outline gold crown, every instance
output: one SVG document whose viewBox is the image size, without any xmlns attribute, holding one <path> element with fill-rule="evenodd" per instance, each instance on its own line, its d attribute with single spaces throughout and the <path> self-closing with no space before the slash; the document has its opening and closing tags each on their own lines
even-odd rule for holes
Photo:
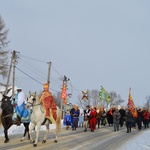
<svg viewBox="0 0 150 150">
<path fill-rule="evenodd" d="M 46 89 L 48 89 L 48 87 L 49 87 L 47 83 L 46 83 L 42 86 Z"/>
</svg>

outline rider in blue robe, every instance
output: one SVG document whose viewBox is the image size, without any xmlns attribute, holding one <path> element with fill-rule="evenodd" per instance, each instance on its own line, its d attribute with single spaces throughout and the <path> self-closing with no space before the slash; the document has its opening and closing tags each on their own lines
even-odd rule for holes
<svg viewBox="0 0 150 150">
<path fill-rule="evenodd" d="M 20 125 L 21 124 L 21 120 L 22 116 L 24 118 L 26 118 L 29 114 L 25 106 L 25 95 L 23 91 L 22 92 L 22 88 L 18 87 L 17 90 L 17 94 L 15 96 L 15 101 L 12 101 L 12 105 L 13 104 L 15 108 L 14 107 L 14 111 L 17 115 L 17 118 L 13 117 L 15 118 L 12 119 L 17 120 L 17 125 Z"/>
</svg>

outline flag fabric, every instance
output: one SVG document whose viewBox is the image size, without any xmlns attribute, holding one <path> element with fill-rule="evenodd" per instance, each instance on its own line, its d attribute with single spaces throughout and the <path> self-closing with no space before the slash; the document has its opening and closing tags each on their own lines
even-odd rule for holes
<svg viewBox="0 0 150 150">
<path fill-rule="evenodd" d="M 64 101 L 64 104 L 68 103 L 66 102 L 67 96 L 66 84 L 63 83 L 62 90 L 61 97 Z"/>
<path fill-rule="evenodd" d="M 133 99 L 131 93 L 131 87 L 129 90 L 128 103 L 128 107 L 132 113 L 133 117 L 136 117 L 136 119 L 138 115 L 137 112 Z"/>
<path fill-rule="evenodd" d="M 87 88 L 86 92 L 83 92 L 82 90 L 82 100 L 88 100 L 89 98 L 89 90 Z"/>
<path fill-rule="evenodd" d="M 110 96 L 107 91 L 103 88 L 103 87 L 102 85 L 100 91 L 99 96 L 100 100 L 107 100 L 105 101 L 110 102 Z"/>
</svg>

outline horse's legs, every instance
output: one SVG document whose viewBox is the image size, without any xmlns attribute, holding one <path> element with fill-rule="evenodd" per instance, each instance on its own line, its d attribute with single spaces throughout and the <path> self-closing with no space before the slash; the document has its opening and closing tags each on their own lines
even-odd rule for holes
<svg viewBox="0 0 150 150">
<path fill-rule="evenodd" d="M 9 118 L 3 118 L 1 117 L 3 128 L 4 126 L 4 133 L 5 139 L 4 143 L 5 143 L 9 142 L 8 131 L 8 130 L 12 125 L 13 124 L 11 118 L 7 117 Z"/>
<path fill-rule="evenodd" d="M 55 134 L 55 138 L 54 142 L 57 143 L 58 135 L 59 134 L 58 125 L 56 124 Z"/>
<path fill-rule="evenodd" d="M 8 134 L 8 130 L 9 129 L 5 128 L 4 129 L 5 140 L 4 143 L 10 142 L 9 141 Z"/>
<path fill-rule="evenodd" d="M 35 127 L 35 125 L 31 122 L 30 121 L 29 127 L 29 131 L 30 141 L 33 142 L 32 133 L 32 131 Z"/>
<path fill-rule="evenodd" d="M 48 137 L 49 129 L 49 124 L 46 124 L 46 132 L 43 140 L 42 143 L 46 143 L 47 137 Z"/>
<path fill-rule="evenodd" d="M 34 142 L 33 146 L 36 147 L 38 142 L 39 134 L 41 126 L 41 125 L 40 121 L 37 125 L 37 129 L 35 142 Z"/>
<path fill-rule="evenodd" d="M 56 121 L 56 127 L 55 132 L 56 136 L 54 142 L 57 143 L 58 135 L 60 133 L 61 127 L 61 119 L 60 115 L 58 115 Z"/>
<path fill-rule="evenodd" d="M 29 132 L 29 123 L 23 123 L 25 128 L 23 136 L 20 141 L 24 141 L 25 139 L 26 133 L 28 133 L 28 139 L 30 139 Z"/>
</svg>

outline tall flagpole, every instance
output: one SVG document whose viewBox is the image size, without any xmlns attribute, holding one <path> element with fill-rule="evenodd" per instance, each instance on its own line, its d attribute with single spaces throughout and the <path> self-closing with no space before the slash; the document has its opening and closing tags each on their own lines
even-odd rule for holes
<svg viewBox="0 0 150 150">
<path fill-rule="evenodd" d="M 129 89 L 129 96 L 131 93 L 131 86 Z"/>
<path fill-rule="evenodd" d="M 51 66 L 51 62 L 48 62 L 48 71 L 47 82 L 49 88 L 50 86 L 50 76 Z"/>
</svg>

